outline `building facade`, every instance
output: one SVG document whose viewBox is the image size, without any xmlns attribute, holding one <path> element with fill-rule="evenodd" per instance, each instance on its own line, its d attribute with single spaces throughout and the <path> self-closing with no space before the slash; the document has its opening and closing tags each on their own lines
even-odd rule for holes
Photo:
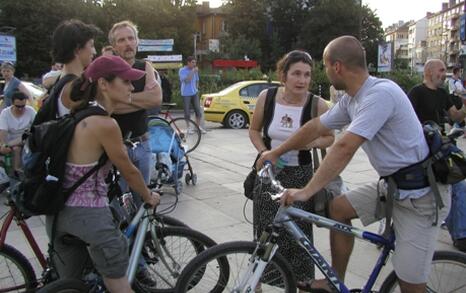
<svg viewBox="0 0 466 293">
<path fill-rule="evenodd" d="M 204 55 L 211 51 L 218 51 L 220 44 L 219 38 L 226 30 L 225 18 L 226 14 L 222 7 L 214 8 L 210 8 L 209 2 L 205 1 L 196 9 L 196 19 L 195 23 L 196 33 L 193 37 L 195 45 L 195 55 Z"/>
</svg>

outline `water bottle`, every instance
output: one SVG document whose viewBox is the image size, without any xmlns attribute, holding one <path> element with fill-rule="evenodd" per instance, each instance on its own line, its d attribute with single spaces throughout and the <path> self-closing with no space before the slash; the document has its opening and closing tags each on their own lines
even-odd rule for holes
<svg viewBox="0 0 466 293">
<path fill-rule="evenodd" d="M 5 170 L 6 174 L 10 175 L 12 170 L 12 157 L 11 153 L 8 153 L 4 155 L 4 162 Z"/>
<path fill-rule="evenodd" d="M 288 162 L 282 155 L 277 161 L 275 165 L 274 172 L 275 170 L 275 175 L 276 177 L 287 164 Z"/>
</svg>

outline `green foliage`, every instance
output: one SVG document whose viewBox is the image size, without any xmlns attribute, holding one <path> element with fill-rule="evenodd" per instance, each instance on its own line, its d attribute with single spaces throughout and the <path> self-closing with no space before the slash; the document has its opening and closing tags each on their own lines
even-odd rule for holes
<svg viewBox="0 0 466 293">
<path fill-rule="evenodd" d="M 404 91 L 406 93 L 408 93 L 411 88 L 418 84 L 422 83 L 422 76 L 418 73 L 412 72 L 408 70 L 397 69 L 397 70 L 390 72 L 384 73 L 380 73 L 379 76 L 380 77 L 386 78 L 391 80 L 398 84 Z"/>
<path fill-rule="evenodd" d="M 243 59 L 245 55 L 252 60 L 259 60 L 261 57 L 260 41 L 256 39 L 248 39 L 243 35 L 239 35 L 234 37 L 227 35 L 220 39 L 221 49 L 221 57 L 228 59 Z"/>
</svg>

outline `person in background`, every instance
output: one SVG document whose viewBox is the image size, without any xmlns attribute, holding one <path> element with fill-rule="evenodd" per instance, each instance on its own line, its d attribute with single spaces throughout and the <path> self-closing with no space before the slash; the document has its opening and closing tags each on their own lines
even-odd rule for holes
<svg viewBox="0 0 466 293">
<path fill-rule="evenodd" d="M 200 99 L 198 94 L 199 78 L 197 63 L 196 59 L 192 56 L 188 56 L 186 60 L 186 65 L 179 70 L 180 85 L 181 87 L 180 91 L 183 98 L 184 111 L 184 115 L 185 119 L 190 119 L 190 106 L 192 106 L 195 112 L 196 120 L 197 125 L 200 127 L 202 133 L 206 133 L 206 129 L 202 128 L 201 120 L 203 119 L 202 110 L 200 104 Z"/>
<path fill-rule="evenodd" d="M 50 71 L 43 75 L 42 80 L 42 84 L 48 91 L 55 84 L 61 74 L 62 68 L 63 68 L 63 64 L 58 62 L 54 62 L 51 67 Z"/>
<path fill-rule="evenodd" d="M 443 85 L 446 78 L 446 67 L 443 61 L 436 59 L 432 59 L 427 61 L 424 67 L 424 78 L 423 83 L 414 87 L 408 94 L 414 109 L 421 123 L 428 121 L 432 121 L 438 124 L 443 130 L 445 122 L 448 118 L 457 122 L 464 121 L 466 107 L 461 103 L 462 109 L 458 110 L 452 98 L 459 98 L 455 95 L 462 94 L 457 89 L 454 97 L 450 95 L 443 89 Z M 454 246 L 461 251 L 466 251 L 466 182 L 462 181 L 452 185 L 451 191 L 452 197 L 451 209 L 449 214 L 445 221 L 453 241 Z M 456 74 L 459 75 L 459 70 L 456 70 Z"/>
<path fill-rule="evenodd" d="M 149 144 L 149 136 L 147 122 L 147 110 L 153 108 L 160 106 L 162 99 L 162 95 L 160 86 L 156 79 L 154 68 L 149 62 L 142 60 L 136 58 L 137 49 L 139 40 L 137 26 L 130 21 L 122 21 L 113 25 L 109 32 L 108 39 L 113 48 L 115 53 L 123 59 L 133 68 L 146 72 L 139 80 L 132 80 L 133 90 L 128 101 L 116 105 L 113 117 L 117 122 L 121 130 L 123 137 L 133 142 L 136 146 L 127 148 L 128 154 L 132 162 L 138 169 L 141 173 L 146 184 L 149 184 L 150 178 L 151 168 L 154 168 L 152 161 L 152 155 Z M 125 192 L 129 189 L 126 181 L 120 180 L 121 189 Z M 142 202 L 140 197 L 136 195 L 135 199 L 139 206 Z"/>
<path fill-rule="evenodd" d="M 277 64 L 277 72 L 282 85 L 277 90 L 273 99 L 274 107 L 266 107 L 266 97 L 268 92 L 275 89 L 269 89 L 260 93 L 249 130 L 249 136 L 251 141 L 259 154 L 277 146 L 301 127 L 300 121 L 305 114 L 310 118 L 312 114 L 313 95 L 309 93 L 309 88 L 312 77 L 313 62 L 311 56 L 305 51 L 295 50 L 285 55 Z M 314 147 L 319 148 L 325 148 L 333 144 L 334 138 L 332 131 L 328 131 L 313 143 L 300 151 L 291 151 L 282 155 L 284 167 L 276 177 L 285 188 L 301 188 L 309 181 L 313 174 L 312 156 L 309 150 Z M 299 282 L 299 287 L 306 288 L 309 281 L 314 278 L 314 265 L 309 259 L 305 251 L 287 234 L 283 234 L 283 237 L 278 240 L 280 253 L 288 259 Z M 263 184 L 260 188 L 254 188 L 253 205 L 254 238 L 259 238 L 262 233 L 272 222 L 280 206 L 270 198 L 271 187 L 258 181 L 256 184 Z M 309 240 L 313 242 L 312 224 L 299 224 Z M 317 114 L 320 115 L 329 109 L 323 98 L 318 98 L 317 109 Z M 296 203 L 295 205 L 309 211 L 313 208 L 312 202 Z M 264 113 L 268 109 L 272 110 L 272 113 Z M 270 117 L 271 121 L 267 121 L 266 117 Z"/>
<path fill-rule="evenodd" d="M 94 45 L 94 39 L 100 31 L 98 28 L 93 25 L 83 23 L 82 21 L 73 19 L 61 22 L 54 31 L 52 37 L 52 59 L 63 64 L 62 72 L 59 78 L 63 81 L 68 77 L 71 79 L 58 91 L 56 85 L 51 88 L 51 94 L 55 88 L 58 92 L 51 100 L 52 94 L 47 98 L 39 110 L 33 123 L 35 125 L 61 117 L 69 113 L 71 108 L 75 104 L 70 97 L 71 86 L 72 80 L 78 78 L 84 70 L 92 61 L 96 53 Z"/>
<path fill-rule="evenodd" d="M 336 90 L 334 86 L 332 84 L 329 89 L 330 95 L 330 100 L 332 103 L 333 104 L 337 104 L 340 100 L 345 94 L 345 91 L 340 90 Z"/>
<path fill-rule="evenodd" d="M 32 125 L 36 112 L 33 107 L 26 105 L 28 98 L 23 92 L 15 91 L 12 95 L 12 105 L 4 109 L 0 114 L 0 153 L 5 154 L 12 153 L 13 170 L 16 172 L 20 172 L 22 168 L 21 163 L 21 152 L 23 144 L 22 135 Z"/>
<path fill-rule="evenodd" d="M 0 95 L 0 99 L 2 99 L 2 104 L 1 102 L 0 109 L 3 109 L 12 105 L 12 96 L 14 92 L 18 90 L 27 96 L 28 100 L 32 102 L 32 96 L 30 92 L 20 80 L 14 76 L 15 68 L 14 64 L 8 61 L 6 61 L 1 64 L 0 69 L 2 75 L 5 81 L 2 93 Z"/>
</svg>

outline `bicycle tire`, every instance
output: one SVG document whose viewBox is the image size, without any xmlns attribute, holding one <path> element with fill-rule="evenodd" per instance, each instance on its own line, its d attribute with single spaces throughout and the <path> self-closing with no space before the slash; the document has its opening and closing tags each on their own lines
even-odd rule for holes
<svg viewBox="0 0 466 293">
<path fill-rule="evenodd" d="M 48 284 L 37 291 L 37 293 L 85 293 L 89 292 L 90 288 L 84 281 L 76 279 L 60 279 Z"/>
<path fill-rule="evenodd" d="M 233 276 L 239 277 L 243 275 L 240 268 L 236 266 L 242 265 L 246 268 L 250 259 L 257 257 L 253 255 L 257 244 L 254 242 L 236 241 L 221 244 L 208 249 L 203 252 L 193 259 L 183 271 L 178 280 L 175 290 L 176 293 L 195 292 L 209 292 L 213 293 L 228 292 L 244 292 L 244 288 L 238 288 L 238 291 L 232 291 L 232 287 L 237 280 L 232 280 Z M 290 265 L 283 256 L 277 252 L 267 266 L 265 270 L 266 275 L 261 277 L 261 287 L 263 292 L 277 292 L 296 293 L 296 281 Z M 241 258 L 236 259 L 234 254 L 244 254 Z M 223 271 L 219 271 L 218 266 L 223 267 L 228 266 Z M 232 262 L 236 260 L 240 261 L 237 264 Z"/>
<path fill-rule="evenodd" d="M 455 292 L 466 292 L 466 281 L 464 277 L 466 274 L 466 254 L 452 251 L 436 251 L 433 256 L 431 272 L 427 284 L 428 292 L 440 292 L 444 293 Z M 398 283 L 398 278 L 393 270 L 384 281 L 379 291 L 381 293 L 401 292 Z"/>
<path fill-rule="evenodd" d="M 182 144 L 185 148 L 186 154 L 196 149 L 200 142 L 201 138 L 201 131 L 198 125 L 194 121 L 190 119 L 187 120 L 181 116 L 170 121 L 169 125 L 173 128 L 180 138 Z"/>
<path fill-rule="evenodd" d="M 157 251 L 152 240 L 150 232 L 146 235 L 146 242 L 142 252 L 146 261 L 152 280 L 156 282 L 156 288 L 152 287 L 145 287 L 136 280 L 134 286 L 137 292 L 156 292 L 163 293 L 174 292 L 174 288 L 177 280 L 182 270 L 194 257 L 206 249 L 216 245 L 216 242 L 207 236 L 197 231 L 182 227 L 156 227 L 156 235 L 164 253 L 163 258 L 170 267 L 168 269 L 163 261 Z"/>
<path fill-rule="evenodd" d="M 3 244 L 3 246 L 0 250 L 0 292 L 33 292 L 37 285 L 37 281 L 35 273 L 30 263 L 23 254 L 8 244 Z"/>
<path fill-rule="evenodd" d="M 175 227 L 182 227 L 190 229 L 189 228 L 189 226 L 183 222 L 173 217 L 165 215 L 156 215 L 154 216 L 157 221 L 163 225 L 165 225 Z"/>
</svg>

